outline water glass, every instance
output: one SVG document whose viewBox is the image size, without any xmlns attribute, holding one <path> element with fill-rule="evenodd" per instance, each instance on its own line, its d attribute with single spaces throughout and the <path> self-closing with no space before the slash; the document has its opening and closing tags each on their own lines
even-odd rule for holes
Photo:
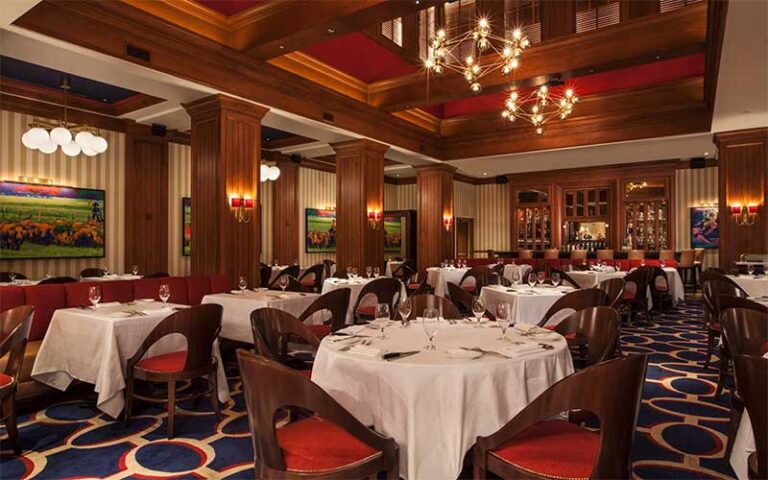
<svg viewBox="0 0 768 480">
<path fill-rule="evenodd" d="M 532 273 L 529 273 L 527 280 L 530 287 L 530 288 L 534 288 L 537 282 L 537 276 L 535 273 L 531 272 Z"/>
<path fill-rule="evenodd" d="M 15 283 L 16 281 L 17 274 L 14 272 L 9 272 L 8 275 L 11 281 L 11 283 Z"/>
<path fill-rule="evenodd" d="M 351 274 L 352 278 L 357 279 L 358 277 L 358 270 L 356 267 L 352 267 L 351 272 Z"/>
<path fill-rule="evenodd" d="M 161 284 L 159 288 L 159 297 L 163 303 L 163 307 L 166 307 L 171 294 L 169 285 L 165 284 Z"/>
<path fill-rule="evenodd" d="M 377 265 L 376 267 L 373 267 L 373 275 L 376 279 L 377 278 L 380 276 L 380 269 Z"/>
<path fill-rule="evenodd" d="M 370 266 L 366 266 L 366 274 L 367 278 L 371 278 L 373 271 L 372 267 Z"/>
<path fill-rule="evenodd" d="M 239 279 L 238 284 L 239 290 L 240 288 L 241 293 L 244 293 L 247 288 L 248 285 L 247 280 L 245 276 L 240 276 Z"/>
<path fill-rule="evenodd" d="M 513 285 L 515 286 L 519 285 L 521 281 L 521 277 L 519 269 L 515 267 L 515 268 L 512 269 L 512 272 L 511 277 Z"/>
<path fill-rule="evenodd" d="M 511 309 L 510 305 L 506 303 L 502 303 L 497 306 L 497 323 L 502 331 L 502 337 L 500 337 L 496 340 L 504 341 L 508 341 L 506 334 L 507 330 L 510 325 Z"/>
<path fill-rule="evenodd" d="M 560 274 L 557 272 L 552 272 L 550 276 L 551 281 L 553 286 L 557 287 L 560 283 L 561 279 Z"/>
<path fill-rule="evenodd" d="M 390 319 L 390 315 L 389 306 L 387 303 L 381 303 L 377 305 L 375 312 L 374 324 L 376 328 L 380 330 L 380 334 L 378 338 L 383 339 L 388 338 L 384 335 L 384 331 Z"/>
<path fill-rule="evenodd" d="M 428 308 L 423 311 L 422 326 L 428 338 L 429 344 L 424 348 L 427 350 L 436 350 L 434 343 L 434 339 L 440 327 L 439 320 L 439 310 L 434 308 Z"/>
<path fill-rule="evenodd" d="M 475 317 L 476 321 L 476 328 L 480 328 L 482 318 L 485 312 L 485 307 L 479 296 L 475 296 L 473 300 L 472 307 L 472 312 Z"/>
<path fill-rule="evenodd" d="M 279 278 L 278 282 L 278 286 L 279 285 L 284 293 L 289 283 L 289 279 L 287 275 L 283 275 Z"/>
<path fill-rule="evenodd" d="M 755 270 L 755 269 L 754 265 L 750 263 L 751 264 L 747 264 L 747 271 L 748 275 L 753 275 Z"/>
<path fill-rule="evenodd" d="M 539 271 L 537 274 L 537 281 L 539 285 L 542 285 L 546 279 L 546 275 L 544 271 Z"/>
<path fill-rule="evenodd" d="M 409 321 L 410 315 L 412 311 L 412 304 L 411 299 L 407 298 L 401 302 L 398 307 L 398 312 L 401 318 L 401 327 L 404 328 L 409 325 Z"/>
<path fill-rule="evenodd" d="M 93 286 L 89 288 L 88 297 L 94 309 L 96 308 L 102 297 L 101 288 L 97 286 Z"/>
<path fill-rule="evenodd" d="M 132 275 L 137 276 L 139 273 L 139 269 L 138 265 L 133 265 L 131 271 Z"/>
</svg>

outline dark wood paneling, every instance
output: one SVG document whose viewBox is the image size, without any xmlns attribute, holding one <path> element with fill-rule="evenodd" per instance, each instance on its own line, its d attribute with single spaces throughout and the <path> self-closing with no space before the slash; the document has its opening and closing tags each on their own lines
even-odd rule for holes
<svg viewBox="0 0 768 480">
<path fill-rule="evenodd" d="M 340 269 L 352 266 L 363 269 L 367 266 L 375 266 L 384 267 L 384 236 L 383 223 L 375 230 L 368 225 L 367 213 L 369 209 L 377 209 L 383 213 L 384 169 L 384 155 L 390 147 L 367 139 L 331 144 L 336 153 L 336 174 L 337 190 L 336 194 L 337 222 L 337 239 L 336 258 Z"/>
<path fill-rule="evenodd" d="M 576 2 L 569 0 L 549 0 L 540 3 L 541 15 L 541 29 L 542 41 L 550 40 L 559 37 L 570 35 L 575 33 Z"/>
<path fill-rule="evenodd" d="M 299 258 L 299 232 L 301 219 L 299 201 L 299 165 L 287 159 L 281 159 L 276 162 L 281 172 L 280 176 L 273 184 L 273 223 L 272 227 L 273 249 L 273 256 L 283 265 L 289 265 Z"/>
<path fill-rule="evenodd" d="M 125 270 L 130 271 L 132 265 L 138 265 L 141 272 L 164 272 L 168 270 L 168 173 L 168 146 L 164 137 L 136 135 L 129 132 L 126 136 L 125 165 Z"/>
<path fill-rule="evenodd" d="M 260 146 L 261 119 L 267 110 L 252 104 L 221 95 L 215 95 L 184 105 L 192 119 L 192 197 L 196 207 L 192 209 L 192 224 L 196 225 L 192 248 L 191 269 L 193 274 L 206 274 L 223 273 L 234 279 L 242 275 L 248 278 L 249 284 L 255 285 L 259 278 L 260 238 L 261 218 L 257 203 L 250 212 L 252 218 L 249 223 L 238 223 L 229 204 L 229 198 L 242 196 L 256 200 L 259 192 Z"/>
<path fill-rule="evenodd" d="M 712 112 L 714 107 L 722 48 L 724 37 L 728 5 L 728 0 L 708 0 L 707 33 L 707 48 L 705 60 L 705 78 L 704 89 L 705 101 Z"/>
<path fill-rule="evenodd" d="M 621 0 L 620 11 L 620 21 L 623 22 L 642 17 L 659 13 L 660 8 L 660 4 L 659 0 Z"/>
<path fill-rule="evenodd" d="M 714 140 L 719 150 L 719 167 L 718 171 L 719 185 L 720 235 L 720 267 L 729 268 L 732 262 L 738 260 L 739 255 L 746 253 L 768 253 L 768 227 L 766 219 L 766 205 L 768 205 L 768 139 L 768 128 L 763 128 L 714 134 Z M 737 204 L 743 205 L 756 204 L 758 208 L 755 224 L 750 226 L 737 225 L 735 218 L 730 212 L 730 207 Z"/>
<path fill-rule="evenodd" d="M 454 254 L 454 226 L 447 232 L 444 226 L 444 218 L 450 216 L 453 220 L 454 212 L 454 178 L 455 168 L 447 165 L 431 165 L 423 167 L 416 167 L 417 173 L 417 193 L 418 211 L 417 215 L 418 233 L 418 268 L 421 270 L 431 266 L 439 265 L 442 260 L 452 258 Z"/>
</svg>

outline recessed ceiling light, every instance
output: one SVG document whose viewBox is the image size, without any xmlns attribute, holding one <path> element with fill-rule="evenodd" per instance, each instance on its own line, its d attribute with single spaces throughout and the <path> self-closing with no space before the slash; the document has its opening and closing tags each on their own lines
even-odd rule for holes
<svg viewBox="0 0 768 480">
<path fill-rule="evenodd" d="M 282 50 L 286 49 L 285 48 L 285 46 L 283 45 L 279 45 L 279 49 Z"/>
<path fill-rule="evenodd" d="M 330 26 L 327 30 L 328 33 L 331 34 L 335 33 L 335 28 L 331 27 Z"/>
<path fill-rule="evenodd" d="M 265 141 L 269 141 L 272 139 L 270 137 L 266 137 L 265 140 Z"/>
<path fill-rule="evenodd" d="M 658 60 L 662 57 L 659 55 L 658 55 L 654 58 L 657 60 Z"/>
<path fill-rule="evenodd" d="M 420 4 L 420 1 L 419 0 L 415 0 L 415 4 L 418 5 Z"/>
<path fill-rule="evenodd" d="M 709 155 L 709 152 L 704 152 L 704 155 L 705 157 Z"/>
<path fill-rule="evenodd" d="M 483 175 L 486 176 L 489 174 L 487 172 L 483 172 Z"/>
</svg>

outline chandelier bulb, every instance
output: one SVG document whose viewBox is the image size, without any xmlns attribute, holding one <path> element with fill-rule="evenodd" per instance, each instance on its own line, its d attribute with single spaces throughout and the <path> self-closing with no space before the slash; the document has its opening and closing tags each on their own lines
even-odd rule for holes
<svg viewBox="0 0 768 480">
<path fill-rule="evenodd" d="M 536 130 L 536 134 L 538 135 L 542 135 L 543 133 L 543 128 L 541 127 L 537 127 Z"/>
<path fill-rule="evenodd" d="M 473 93 L 477 94 L 481 92 L 482 88 L 481 84 L 479 82 L 475 82 L 471 84 L 470 87 L 473 92 Z"/>
</svg>

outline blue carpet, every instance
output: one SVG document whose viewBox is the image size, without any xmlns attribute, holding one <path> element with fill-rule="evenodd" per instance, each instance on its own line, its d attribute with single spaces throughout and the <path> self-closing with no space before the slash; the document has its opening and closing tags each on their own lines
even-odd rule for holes
<svg viewBox="0 0 768 480">
<path fill-rule="evenodd" d="M 189 479 L 194 478 L 253 478 L 252 451 L 239 378 L 233 376 L 230 381 L 233 397 L 222 411 L 222 420 L 216 425 L 206 400 L 182 402 L 176 421 L 177 438 L 169 442 L 165 436 L 166 417 L 162 407 L 138 405 L 132 423 L 114 422 L 95 410 L 94 405 L 86 402 L 62 403 L 20 418 L 20 432 L 24 456 L 16 458 L 5 455 L 0 459 L 0 479 L 23 478 L 56 479 L 78 477 L 103 478 L 113 476 L 138 479 L 157 478 Z M 684 302 L 671 312 L 656 315 L 654 322 L 648 326 L 623 328 L 622 342 L 624 351 L 651 354 L 633 453 L 635 479 L 729 479 L 734 475 L 723 457 L 729 411 L 728 395 L 717 401 L 713 396 L 717 379 L 716 362 L 708 371 L 701 367 L 706 349 L 706 336 L 700 320 L 703 313 L 700 302 Z M 3 437 L 2 448 L 9 448 Z"/>
</svg>

